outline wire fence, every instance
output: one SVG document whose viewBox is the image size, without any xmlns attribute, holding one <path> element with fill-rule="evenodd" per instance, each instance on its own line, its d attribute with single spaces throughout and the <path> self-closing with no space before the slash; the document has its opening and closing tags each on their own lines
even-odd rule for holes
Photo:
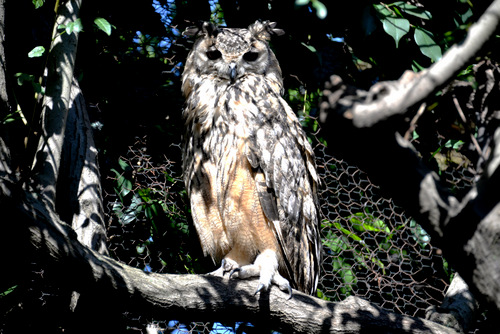
<svg viewBox="0 0 500 334">
<path fill-rule="evenodd" d="M 323 246 L 323 255 L 318 292 L 319 297 L 333 301 L 341 301 L 353 294 L 394 312 L 424 318 L 427 307 L 440 305 L 451 278 L 451 272 L 439 249 L 434 247 L 429 236 L 419 225 L 391 200 L 380 195 L 379 188 L 371 182 L 368 176 L 358 168 L 328 154 L 324 146 L 318 143 L 316 150 L 318 170 L 322 177 L 323 183 L 320 194 L 322 215 L 321 229 Z M 147 137 L 138 139 L 121 160 L 124 166 L 122 176 L 127 175 L 132 178 L 131 186 L 125 197 L 114 194 L 107 194 L 109 225 L 108 233 L 110 253 L 119 260 L 147 271 L 179 273 L 205 273 L 209 270 L 202 260 L 198 240 L 191 227 L 188 202 L 181 179 L 180 146 L 177 158 L 165 157 L 157 165 L 148 153 Z M 150 331 L 158 330 L 162 332 L 229 333 L 236 332 L 241 324 L 224 325 L 217 323 L 181 323 L 169 320 L 149 319 Z M 161 221 L 146 212 L 156 204 L 163 208 L 164 215 L 162 223 L 169 222 L 169 227 L 159 232 L 157 226 Z M 144 332 L 147 325 L 144 318 L 128 317 L 135 325 L 128 326 Z M 117 174 L 110 179 L 119 185 L 121 177 Z M 450 178 L 455 171 L 450 170 L 447 174 Z M 469 177 L 462 174 L 461 179 Z"/>
</svg>

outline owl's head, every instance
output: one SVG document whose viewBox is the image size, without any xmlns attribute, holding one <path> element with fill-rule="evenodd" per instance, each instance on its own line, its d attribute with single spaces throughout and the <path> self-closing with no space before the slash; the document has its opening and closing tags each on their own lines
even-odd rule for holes
<svg viewBox="0 0 500 334">
<path fill-rule="evenodd" d="M 188 57 L 183 76 L 209 74 L 221 80 L 226 80 L 231 84 L 248 74 L 268 75 L 281 82 L 281 71 L 275 56 L 268 43 L 272 35 L 283 35 L 283 30 L 275 28 L 276 23 L 267 21 L 257 21 L 246 28 L 232 28 L 218 27 L 209 22 L 204 22 L 198 27 L 190 27 L 183 34 L 190 36 L 198 36 L 193 48 Z"/>
</svg>

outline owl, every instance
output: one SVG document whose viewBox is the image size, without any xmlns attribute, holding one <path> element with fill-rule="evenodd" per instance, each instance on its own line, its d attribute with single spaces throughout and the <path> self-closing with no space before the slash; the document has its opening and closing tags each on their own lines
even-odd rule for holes
<svg viewBox="0 0 500 334">
<path fill-rule="evenodd" d="M 317 191 L 319 181 L 312 148 L 295 114 L 283 98 L 283 81 L 280 66 L 269 44 L 270 36 L 283 34 L 282 30 L 275 28 L 276 23 L 257 21 L 245 29 L 219 27 L 207 22 L 198 27 L 188 28 L 183 34 L 198 37 L 187 58 L 182 76 L 182 92 L 186 99 L 183 115 L 185 122 L 185 133 L 183 141 L 183 176 L 190 200 L 193 220 L 205 255 L 210 255 L 215 262 L 221 264 L 214 274 L 236 278 L 259 277 L 256 293 L 268 288 L 273 284 L 291 295 L 293 288 L 309 294 L 315 294 L 318 280 L 320 255 L 319 210 Z"/>
</svg>

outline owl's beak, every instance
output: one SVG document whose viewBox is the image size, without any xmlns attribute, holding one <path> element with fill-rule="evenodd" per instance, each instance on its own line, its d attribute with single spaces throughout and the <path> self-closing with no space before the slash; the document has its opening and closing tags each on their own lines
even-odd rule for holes
<svg viewBox="0 0 500 334">
<path fill-rule="evenodd" d="M 236 78 L 237 74 L 237 67 L 236 63 L 230 63 L 229 66 L 229 75 L 232 83 L 233 82 L 234 82 Z"/>
</svg>

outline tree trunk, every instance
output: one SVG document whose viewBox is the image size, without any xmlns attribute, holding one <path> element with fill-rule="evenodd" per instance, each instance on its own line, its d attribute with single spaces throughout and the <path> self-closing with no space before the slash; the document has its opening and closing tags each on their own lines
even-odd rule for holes
<svg viewBox="0 0 500 334">
<path fill-rule="evenodd" d="M 47 61 L 47 84 L 43 100 L 42 113 L 42 129 L 36 156 L 33 163 L 34 183 L 37 187 L 40 194 L 51 208 L 55 210 L 56 194 L 56 186 L 58 178 L 67 116 L 70 105 L 70 98 L 77 47 L 78 37 L 78 32 L 66 33 L 61 33 L 59 26 L 69 24 L 77 20 L 82 0 L 72 0 L 59 5 L 57 9 L 57 18 L 54 25 L 52 42 Z"/>
<path fill-rule="evenodd" d="M 97 158 L 98 154 L 93 138 L 93 134 L 84 99 L 77 81 L 73 80 L 70 98 L 70 107 L 66 125 L 61 167 L 61 176 L 57 186 L 57 192 L 64 195 L 57 200 L 57 211 L 63 221 L 71 222 L 72 228 L 76 231 L 79 241 L 84 245 L 103 254 L 107 254 L 105 223 L 101 189 L 101 182 L 98 162 Z"/>
</svg>

